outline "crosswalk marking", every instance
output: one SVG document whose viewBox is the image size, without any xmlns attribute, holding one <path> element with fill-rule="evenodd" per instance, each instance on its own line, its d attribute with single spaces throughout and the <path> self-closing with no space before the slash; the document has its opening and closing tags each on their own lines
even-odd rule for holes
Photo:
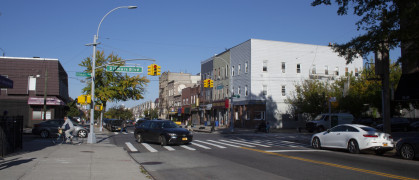
<svg viewBox="0 0 419 180">
<path fill-rule="evenodd" d="M 148 144 L 146 143 L 141 143 L 145 148 L 151 152 L 159 152 Z"/>
<path fill-rule="evenodd" d="M 192 145 L 200 147 L 204 149 L 212 149 L 208 147 L 200 144 L 194 143 L 196 142 L 191 142 Z"/>
<path fill-rule="evenodd" d="M 180 147 L 193 151 L 197 150 L 196 149 L 189 147 L 185 145 L 181 145 Z"/>
<path fill-rule="evenodd" d="M 257 143 L 252 142 L 248 142 L 244 140 L 230 140 L 232 141 L 244 143 L 258 146 L 267 147 L 272 147 L 270 146 L 269 146 Z"/>
<path fill-rule="evenodd" d="M 169 146 L 163 146 L 164 148 L 170 151 L 175 151 L 175 149 Z"/>
<path fill-rule="evenodd" d="M 236 144 L 247 147 L 255 147 L 255 146 L 242 143 L 229 141 L 225 140 L 219 140 L 221 141 L 229 143 Z"/>
<path fill-rule="evenodd" d="M 226 148 L 226 147 L 211 143 L 206 142 L 204 141 L 196 140 L 194 141 L 198 142 L 210 145 L 220 148 L 222 148 L 222 149 Z"/>
<path fill-rule="evenodd" d="M 214 143 L 216 143 L 228 146 L 235 147 L 239 148 L 241 146 L 238 146 L 230 144 L 225 143 L 212 140 L 206 140 Z"/>
<path fill-rule="evenodd" d="M 138 150 L 129 142 L 127 142 L 125 143 L 132 153 L 133 152 L 137 152 Z"/>
</svg>

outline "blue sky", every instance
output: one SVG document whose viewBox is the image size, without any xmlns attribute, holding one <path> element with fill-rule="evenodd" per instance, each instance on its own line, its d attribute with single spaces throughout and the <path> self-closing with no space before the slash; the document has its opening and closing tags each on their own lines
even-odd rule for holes
<svg viewBox="0 0 419 180">
<path fill-rule="evenodd" d="M 1 0 L 0 5 L 0 48 L 4 50 L 6 56 L 17 57 L 28 57 L 57 58 L 67 71 L 69 78 L 69 93 L 72 98 L 79 96 L 83 87 L 82 78 L 74 75 L 84 70 L 78 65 L 83 59 L 92 55 L 92 47 L 84 45 L 93 42 L 93 36 L 96 32 L 99 22 L 106 13 L 115 7 L 133 5 L 139 8 L 131 10 L 121 9 L 113 12 L 105 18 L 100 28 L 98 50 L 102 50 L 107 54 L 114 53 L 124 59 L 145 58 L 153 58 L 162 67 L 162 71 L 181 72 L 196 74 L 200 72 L 200 62 L 212 56 L 247 40 L 252 38 L 320 45 L 326 45 L 330 42 L 344 43 L 361 33 L 356 30 L 355 23 L 359 18 L 350 14 L 346 16 L 337 16 L 337 6 L 322 6 L 314 7 L 310 6 L 311 0 L 286 1 L 272 0 L 143 0 L 75 0 L 68 1 L 49 0 Z M 110 103 L 110 106 L 121 104 L 131 107 L 147 100 L 155 100 L 158 96 L 158 77 L 149 77 L 150 81 L 146 91 L 144 100 Z M 400 55 L 400 50 L 391 52 L 391 59 L 397 59 Z M 153 62 L 141 61 L 136 62 L 145 68 Z"/>
</svg>

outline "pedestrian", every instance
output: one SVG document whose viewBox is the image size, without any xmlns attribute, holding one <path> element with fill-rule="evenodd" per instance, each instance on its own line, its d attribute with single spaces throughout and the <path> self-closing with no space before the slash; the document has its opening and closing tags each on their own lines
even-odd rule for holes
<svg viewBox="0 0 419 180">
<path fill-rule="evenodd" d="M 69 117 L 65 116 L 67 117 L 64 117 L 64 121 L 65 121 L 61 128 L 65 130 L 66 142 L 70 141 L 68 140 L 72 141 L 73 137 L 74 136 L 70 133 L 74 133 L 75 128 L 74 127 L 74 126 Z"/>
<path fill-rule="evenodd" d="M 120 134 L 121 133 L 124 131 L 127 133 L 128 133 L 127 130 L 126 126 L 126 122 L 127 121 L 123 120 L 121 126 Z"/>
</svg>

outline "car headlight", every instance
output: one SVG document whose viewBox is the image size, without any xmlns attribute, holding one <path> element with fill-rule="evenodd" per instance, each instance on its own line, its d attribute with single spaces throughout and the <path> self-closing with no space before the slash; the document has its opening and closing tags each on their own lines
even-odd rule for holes
<svg viewBox="0 0 419 180">
<path fill-rule="evenodd" d="M 168 135 L 172 137 L 176 137 L 178 135 L 174 133 L 168 133 Z"/>
</svg>

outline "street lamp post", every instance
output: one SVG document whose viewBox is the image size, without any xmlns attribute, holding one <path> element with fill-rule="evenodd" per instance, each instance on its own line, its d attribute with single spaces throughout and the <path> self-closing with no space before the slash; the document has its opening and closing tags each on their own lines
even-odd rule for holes
<svg viewBox="0 0 419 180">
<path fill-rule="evenodd" d="M 94 83 L 95 77 L 95 68 L 96 54 L 96 50 L 97 42 L 99 31 L 101 24 L 106 17 L 112 12 L 118 9 L 124 8 L 133 9 L 137 8 L 137 6 L 122 6 L 115 8 L 108 12 L 101 20 L 98 26 L 96 35 L 94 35 L 93 44 L 92 43 L 93 48 L 92 63 L 92 71 L 91 78 L 92 76 L 91 89 L 91 105 L 90 124 L 90 130 L 87 142 L 91 144 L 96 143 L 96 139 L 94 131 L 94 105 L 95 105 L 94 101 L 95 81 Z"/>
</svg>

